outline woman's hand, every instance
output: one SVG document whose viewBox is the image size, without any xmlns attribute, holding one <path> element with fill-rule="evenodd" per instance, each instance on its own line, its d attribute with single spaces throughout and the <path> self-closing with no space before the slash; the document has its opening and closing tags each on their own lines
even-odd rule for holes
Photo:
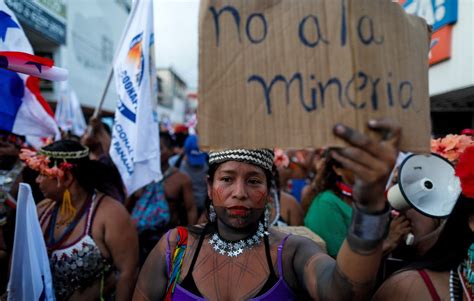
<svg viewBox="0 0 474 301">
<path fill-rule="evenodd" d="M 411 225 L 409 220 L 403 215 L 398 215 L 392 219 L 389 230 L 388 235 L 384 241 L 383 248 L 384 255 L 388 255 L 388 253 L 392 252 L 402 241 L 406 236 L 407 234 L 411 232 Z"/>
<path fill-rule="evenodd" d="M 372 120 L 368 123 L 369 129 L 378 132 L 381 136 L 381 140 L 377 141 L 372 138 L 353 129 L 339 124 L 334 127 L 334 134 L 347 142 L 350 146 L 331 152 L 331 156 L 343 165 L 343 167 L 353 172 L 355 177 L 355 182 L 353 186 L 353 198 L 357 206 L 361 209 L 367 212 L 380 212 L 386 207 L 385 187 L 397 158 L 398 152 L 398 148 L 401 135 L 401 127 L 391 119 L 380 119 L 378 120 Z"/>
</svg>

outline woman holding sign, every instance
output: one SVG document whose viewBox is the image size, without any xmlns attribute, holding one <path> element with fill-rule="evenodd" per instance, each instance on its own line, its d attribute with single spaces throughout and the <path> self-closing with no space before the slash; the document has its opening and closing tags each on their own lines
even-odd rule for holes
<svg viewBox="0 0 474 301">
<path fill-rule="evenodd" d="M 377 142 L 350 128 L 341 125 L 335 126 L 334 133 L 351 145 L 332 153 L 332 157 L 355 174 L 353 219 L 347 238 L 343 244 L 336 260 L 324 253 L 314 242 L 296 235 L 286 235 L 267 227 L 269 212 L 268 206 L 273 152 L 266 150 L 230 150 L 211 152 L 208 183 L 209 207 L 209 221 L 206 225 L 171 230 L 161 239 L 148 258 L 141 272 L 134 295 L 134 300 L 301 300 L 311 298 L 321 300 L 362 300 L 368 297 L 381 260 L 382 245 L 389 219 L 389 209 L 384 196 L 385 184 L 396 159 L 400 137 L 400 128 L 388 120 L 370 121 L 369 128 L 375 131 L 385 133 L 384 140 Z"/>
</svg>

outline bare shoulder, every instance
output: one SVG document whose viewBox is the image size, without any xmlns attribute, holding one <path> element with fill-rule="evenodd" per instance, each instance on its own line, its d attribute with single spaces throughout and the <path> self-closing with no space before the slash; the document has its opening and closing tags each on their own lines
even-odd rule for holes
<svg viewBox="0 0 474 301">
<path fill-rule="evenodd" d="M 189 175 L 179 170 L 177 170 L 177 172 L 175 174 L 176 178 L 181 182 L 184 184 L 185 183 L 191 183 L 191 179 Z"/>
<path fill-rule="evenodd" d="M 100 206 L 102 208 L 113 211 L 114 213 L 118 213 L 118 214 L 122 213 L 122 214 L 127 212 L 125 208 L 122 203 L 108 195 L 106 195 L 104 194 L 101 201 Z M 99 194 L 98 198 L 102 197 Z"/>
<path fill-rule="evenodd" d="M 292 195 L 284 191 L 281 191 L 281 201 L 287 202 L 289 204 L 295 205 L 299 205 L 295 197 Z"/>
<path fill-rule="evenodd" d="M 288 237 L 284 245 L 284 250 L 287 255 L 285 256 L 290 256 L 298 251 L 304 250 L 306 254 L 311 255 L 320 253 L 325 254 L 324 250 L 314 241 L 306 237 L 299 235 L 286 233 L 273 228 L 270 232 L 275 243 L 280 243 L 287 235 Z"/>
<path fill-rule="evenodd" d="M 387 279 L 377 291 L 372 300 L 429 300 L 430 296 L 425 284 L 422 279 L 418 271 L 414 270 L 408 270 L 396 274 Z"/>
<path fill-rule="evenodd" d="M 291 211 L 296 211 L 299 213 L 303 214 L 302 206 L 301 205 L 296 199 L 294 196 L 288 193 L 282 191 L 281 196 L 281 200 L 282 206 L 286 207 L 287 208 Z"/>
<path fill-rule="evenodd" d="M 102 199 L 99 205 L 96 209 L 96 218 L 100 220 L 106 221 L 110 221 L 114 223 L 130 219 L 130 215 L 122 203 L 107 195 L 103 195 Z M 96 197 L 101 198 L 101 194 Z"/>
</svg>

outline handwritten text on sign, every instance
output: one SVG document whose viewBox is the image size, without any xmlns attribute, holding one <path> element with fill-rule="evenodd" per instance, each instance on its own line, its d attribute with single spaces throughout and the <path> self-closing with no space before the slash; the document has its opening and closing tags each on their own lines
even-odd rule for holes
<svg viewBox="0 0 474 301">
<path fill-rule="evenodd" d="M 200 98 L 199 118 L 204 145 L 219 147 L 259 147 L 276 145 L 291 147 L 319 146 L 323 144 L 337 144 L 329 133 L 331 126 L 338 122 L 344 122 L 361 129 L 365 128 L 365 121 L 370 118 L 389 115 L 412 122 L 422 121 L 422 143 L 405 138 L 407 148 L 423 150 L 430 134 L 429 126 L 427 86 L 427 61 L 428 37 L 425 24 L 420 20 L 405 15 L 401 8 L 389 1 L 304 0 L 296 2 L 291 0 L 247 1 L 204 1 L 201 7 L 200 68 Z M 223 130 L 223 134 L 215 133 L 216 125 Z"/>
</svg>

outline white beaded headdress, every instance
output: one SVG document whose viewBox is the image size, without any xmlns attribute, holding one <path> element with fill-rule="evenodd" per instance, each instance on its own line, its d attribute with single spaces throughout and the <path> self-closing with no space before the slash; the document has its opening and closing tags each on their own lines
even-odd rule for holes
<svg viewBox="0 0 474 301">
<path fill-rule="evenodd" d="M 209 165 L 226 162 L 227 161 L 237 161 L 247 163 L 258 166 L 267 171 L 272 172 L 272 168 L 274 156 L 273 151 L 266 149 L 229 149 L 231 150 L 215 151 L 211 151 L 209 154 Z"/>
</svg>

